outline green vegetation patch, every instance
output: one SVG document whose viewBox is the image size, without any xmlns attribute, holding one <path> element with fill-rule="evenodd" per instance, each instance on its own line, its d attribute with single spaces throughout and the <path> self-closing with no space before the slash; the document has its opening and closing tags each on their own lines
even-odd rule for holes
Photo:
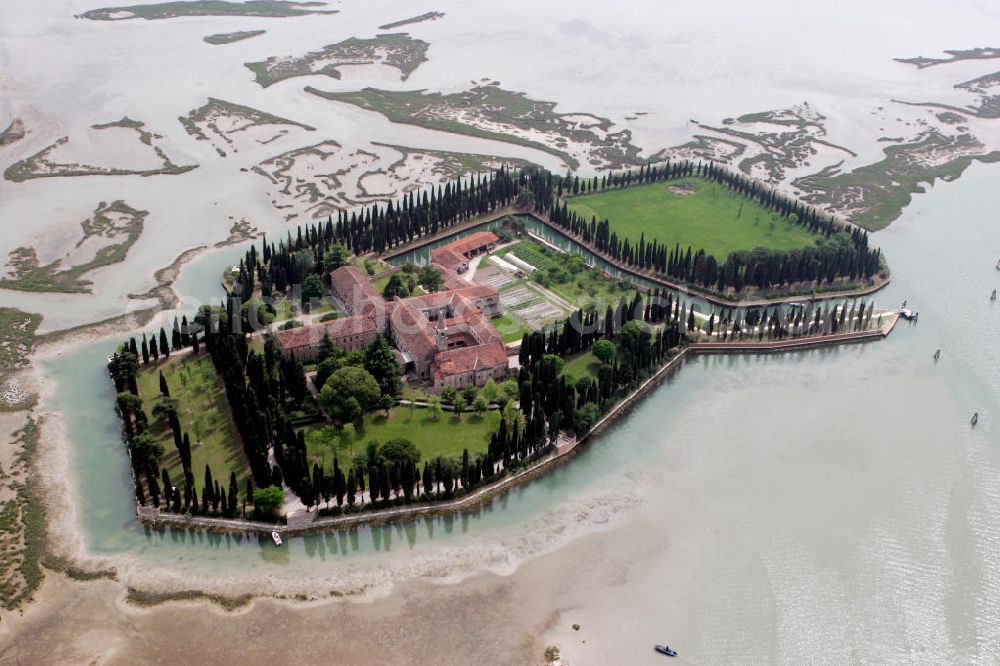
<svg viewBox="0 0 1000 666">
<path fill-rule="evenodd" d="M 35 342 L 35 332 L 43 319 L 39 314 L 28 313 L 12 308 L 0 308 L 0 383 L 13 372 L 26 366 Z"/>
<path fill-rule="evenodd" d="M 676 244 L 704 250 L 721 261 L 731 252 L 764 247 L 775 250 L 789 250 L 815 245 L 816 235 L 768 210 L 757 203 L 710 180 L 692 177 L 574 197 L 568 200 L 569 208 L 588 220 L 595 216 L 599 220 L 608 219 L 611 230 L 635 243 L 644 235 L 646 241 L 656 240 L 671 248 Z"/>
<path fill-rule="evenodd" d="M 602 364 L 594 355 L 590 350 L 567 359 L 562 374 L 577 380 L 584 378 L 597 378 L 599 370 Z"/>
<path fill-rule="evenodd" d="M 885 147 L 883 160 L 843 173 L 828 169 L 814 175 L 796 179 L 793 185 L 808 193 L 800 198 L 812 204 L 831 206 L 844 214 L 853 222 L 871 230 L 883 229 L 899 216 L 911 200 L 912 194 L 924 192 L 924 184 L 932 183 L 939 178 L 946 181 L 957 179 L 974 160 L 990 163 L 1000 161 L 1000 151 L 982 154 L 983 144 L 969 134 L 946 136 L 931 130 L 916 142 Z"/>
<path fill-rule="evenodd" d="M 178 417 L 183 432 L 191 434 L 192 472 L 200 483 L 205 464 L 209 465 L 215 478 L 227 482 L 231 471 L 236 473 L 241 491 L 251 472 L 237 431 L 231 417 L 222 383 L 209 356 L 174 355 L 165 362 L 141 370 L 138 377 L 139 394 L 146 412 L 150 419 L 150 430 L 163 445 L 165 453 L 161 464 L 168 472 L 175 486 L 183 480 L 183 468 L 168 421 L 158 418 L 152 411 L 160 398 L 159 374 L 162 370 L 169 388 L 171 399 L 176 400 Z"/>
<path fill-rule="evenodd" d="M 981 47 L 972 49 L 958 50 L 947 50 L 942 51 L 949 56 L 945 58 L 916 57 L 902 58 L 895 58 L 896 61 L 916 66 L 918 69 L 945 64 L 949 64 L 966 60 L 975 60 L 1000 58 L 1000 48 L 992 47 Z"/>
<path fill-rule="evenodd" d="M 222 33 L 210 35 L 203 38 L 204 42 L 214 45 L 223 45 L 232 43 L 255 37 L 260 35 L 265 34 L 266 30 L 256 30 L 252 31 L 240 31 L 228 33 Z"/>
<path fill-rule="evenodd" d="M 23 122 L 19 119 L 14 119 L 9 126 L 0 133 L 0 147 L 9 145 L 23 138 L 27 133 Z"/>
<path fill-rule="evenodd" d="M 52 160 L 51 155 L 56 149 L 70 141 L 68 136 L 61 137 L 38 152 L 9 166 L 4 172 L 4 178 L 14 182 L 20 182 L 34 178 L 87 176 L 100 175 L 110 176 L 129 175 L 147 176 L 160 175 L 178 175 L 195 169 L 198 165 L 176 165 L 159 145 L 154 145 L 154 140 L 161 139 L 161 135 L 147 131 L 143 122 L 131 119 L 126 116 L 117 121 L 92 125 L 92 129 L 101 130 L 115 128 L 124 128 L 136 131 L 141 142 L 151 147 L 163 164 L 157 169 L 133 169 L 73 163 L 59 163 Z"/>
<path fill-rule="evenodd" d="M 353 457 L 364 453 L 369 441 L 376 441 L 380 443 L 399 438 L 409 439 L 421 451 L 421 460 L 429 460 L 439 456 L 455 458 L 461 456 L 465 448 L 471 453 L 487 451 L 491 435 L 498 429 L 500 413 L 493 410 L 481 417 L 467 412 L 459 419 L 451 412 L 443 411 L 435 418 L 428 408 L 400 406 L 390 410 L 388 420 L 382 410 L 365 414 L 362 427 L 357 427 L 353 441 L 347 441 L 341 428 L 326 425 L 312 426 L 306 429 L 307 452 L 312 462 L 322 463 L 325 469 L 331 469 L 335 450 L 341 466 L 347 466 Z"/>
<path fill-rule="evenodd" d="M 612 278 L 596 267 L 587 266 L 582 256 L 571 253 L 562 253 L 533 240 L 527 239 L 505 249 L 537 269 L 529 278 L 550 290 L 577 308 L 596 307 L 602 310 L 609 304 L 616 304 L 623 296 L 629 299 L 633 296 L 634 289 L 629 281 L 619 281 Z"/>
<path fill-rule="evenodd" d="M 223 0 L 190 0 L 141 5 L 136 5 L 100 8 L 85 12 L 82 16 L 90 20 L 113 21 L 135 19 L 157 20 L 188 16 L 249 16 L 271 18 L 293 17 L 311 14 L 334 14 L 339 10 L 322 10 L 313 8 L 326 6 L 326 2 L 293 2 L 278 0 L 248 0 L 244 2 L 231 2 Z"/>
<path fill-rule="evenodd" d="M 510 310 L 501 316 L 490 320 L 493 326 L 501 336 L 502 340 L 505 344 L 522 339 L 524 334 L 532 332 L 534 330 L 529 324 L 512 312 Z"/>
<path fill-rule="evenodd" d="M 84 233 L 76 247 L 95 236 L 114 239 L 118 242 L 100 247 L 92 259 L 82 264 L 62 268 L 61 259 L 41 266 L 35 249 L 30 247 L 20 247 L 11 252 L 8 259 L 10 267 L 10 277 L 0 278 L 0 287 L 25 291 L 75 293 L 91 293 L 91 281 L 82 279 L 83 275 L 100 267 L 123 261 L 130 249 L 140 237 L 148 211 L 139 211 L 119 200 L 109 205 L 104 202 L 99 204 L 92 217 L 81 223 Z"/>
<path fill-rule="evenodd" d="M 315 131 L 314 127 L 246 106 L 211 97 L 205 105 L 189 112 L 187 116 L 180 116 L 179 120 L 189 134 L 199 140 L 211 140 L 210 135 L 217 137 L 234 149 L 232 135 L 257 126 L 271 125 L 299 127 L 308 131 Z M 226 156 L 224 152 L 217 148 L 222 156 Z M 224 127 L 219 127 L 222 120 Z"/>
<path fill-rule="evenodd" d="M 23 427 L 13 434 L 14 443 L 20 446 L 20 451 L 9 473 L 16 492 L 15 499 L 7 500 L 0 505 L 0 606 L 12 610 L 22 607 L 32 597 L 44 578 L 42 563 L 45 554 L 46 540 L 45 511 L 36 490 L 39 480 L 35 478 L 32 463 L 36 456 L 39 437 L 39 427 L 37 422 L 29 418 Z"/>
<path fill-rule="evenodd" d="M 444 12 L 431 11 L 420 15 L 405 19 L 389 23 L 379 26 L 379 30 L 391 30 L 401 27 L 405 25 L 428 21 L 436 20 L 445 16 Z"/>
<path fill-rule="evenodd" d="M 404 81 L 419 65 L 427 60 L 426 53 L 429 44 L 422 40 L 412 38 L 406 33 L 380 34 L 368 39 L 350 38 L 299 57 L 270 57 L 266 61 L 246 63 L 245 66 L 255 73 L 257 83 L 265 88 L 280 81 L 294 77 L 320 74 L 339 79 L 341 75 L 338 68 L 345 65 L 382 64 L 397 68 L 401 73 L 401 77 Z"/>
<path fill-rule="evenodd" d="M 587 114 L 561 114 L 554 111 L 556 103 L 530 99 L 523 94 L 502 89 L 494 85 L 484 85 L 453 94 L 429 93 L 423 90 L 407 91 L 389 91 L 370 88 L 351 92 L 324 92 L 308 86 L 306 91 L 323 98 L 347 103 L 383 114 L 392 122 L 406 123 L 437 130 L 496 140 L 539 149 L 560 158 L 573 170 L 579 167 L 580 161 L 564 149 L 572 143 L 588 152 L 591 165 L 612 168 L 639 164 L 637 147 L 632 144 L 630 131 L 611 132 L 612 121 Z"/>
</svg>

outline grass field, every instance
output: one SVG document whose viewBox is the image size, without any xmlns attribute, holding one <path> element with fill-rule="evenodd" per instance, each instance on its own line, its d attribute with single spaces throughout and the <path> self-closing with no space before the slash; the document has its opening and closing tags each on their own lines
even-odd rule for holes
<svg viewBox="0 0 1000 666">
<path fill-rule="evenodd" d="M 565 366 L 561 374 L 573 378 L 574 381 L 586 377 L 597 377 L 601 363 L 592 352 L 588 351 L 568 359 L 567 357 Z"/>
<path fill-rule="evenodd" d="M 789 250 L 813 245 L 817 237 L 806 229 L 787 221 L 752 201 L 714 182 L 698 178 L 687 178 L 679 180 L 663 182 L 575 197 L 568 200 L 569 208 L 589 221 L 593 216 L 599 220 L 608 219 L 612 230 L 636 243 L 643 232 L 647 241 L 655 239 L 672 248 L 676 243 L 685 248 L 690 245 L 694 250 L 703 249 L 721 261 L 733 251 L 764 247 L 781 250 Z M 689 188 L 694 190 L 691 194 L 675 193 Z"/>
<path fill-rule="evenodd" d="M 501 316 L 491 320 L 492 324 L 500 334 L 503 342 L 508 343 L 523 339 L 523 334 L 532 332 L 532 328 L 518 316 L 509 311 Z"/>
<path fill-rule="evenodd" d="M 343 466 L 349 465 L 353 455 L 363 454 L 369 441 L 375 440 L 381 443 L 397 438 L 406 438 L 413 442 L 422 454 L 421 460 L 429 460 L 439 456 L 460 457 L 466 447 L 471 453 L 487 451 L 490 437 L 499 425 L 500 414 L 495 411 L 488 412 L 483 418 L 468 412 L 464 414 L 459 422 L 451 412 L 444 411 L 434 420 L 427 408 L 415 408 L 411 411 L 409 407 L 397 407 L 390 411 L 388 420 L 382 411 L 371 412 L 363 417 L 364 426 L 358 429 L 352 446 L 342 438 L 340 429 L 325 425 L 309 426 L 306 430 L 307 451 L 311 462 L 322 462 L 325 470 L 331 469 L 335 445 L 339 462 Z"/>
<path fill-rule="evenodd" d="M 230 416 L 223 387 L 209 356 L 173 356 L 161 365 L 144 369 L 139 373 L 138 386 L 144 409 L 150 420 L 151 431 L 163 443 L 165 454 L 161 465 L 167 469 L 175 485 L 183 479 L 183 471 L 168 423 L 159 421 L 151 413 L 160 396 L 158 372 L 163 371 L 171 396 L 178 401 L 178 416 L 183 431 L 190 435 L 192 454 L 192 471 L 200 490 L 206 463 L 211 467 L 213 477 L 228 487 L 229 472 L 235 470 L 241 491 L 249 474 L 249 467 L 237 432 Z"/>
</svg>

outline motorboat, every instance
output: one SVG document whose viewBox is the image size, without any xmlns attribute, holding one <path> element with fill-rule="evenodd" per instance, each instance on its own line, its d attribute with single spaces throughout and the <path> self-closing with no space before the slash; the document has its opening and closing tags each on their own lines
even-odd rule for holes
<svg viewBox="0 0 1000 666">
<path fill-rule="evenodd" d="M 668 646 L 658 644 L 654 646 L 655 651 L 661 654 L 671 657 L 677 657 L 677 652 Z"/>
<path fill-rule="evenodd" d="M 978 423 L 978 419 L 979 417 L 978 412 L 975 412 L 972 417 L 970 422 L 972 426 L 974 426 Z"/>
<path fill-rule="evenodd" d="M 281 546 L 282 544 L 282 540 L 280 536 L 277 531 L 272 531 L 271 536 L 276 546 Z"/>
<path fill-rule="evenodd" d="M 904 319 L 912 321 L 917 319 L 918 313 L 908 309 L 903 308 L 899 310 L 899 315 Z"/>
</svg>

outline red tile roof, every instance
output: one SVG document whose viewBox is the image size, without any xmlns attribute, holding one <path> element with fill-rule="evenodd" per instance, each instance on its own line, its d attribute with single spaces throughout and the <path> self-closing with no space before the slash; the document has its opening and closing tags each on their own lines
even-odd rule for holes
<svg viewBox="0 0 1000 666">
<path fill-rule="evenodd" d="M 500 366 L 507 367 L 508 363 L 506 352 L 502 343 L 496 342 L 449 350 L 438 354 L 435 360 L 435 371 L 445 377 L 472 371 L 480 371 Z"/>
<path fill-rule="evenodd" d="M 457 240 L 445 246 L 453 251 L 463 255 L 475 251 L 484 246 L 498 242 L 499 238 L 496 234 L 490 231 L 479 231 Z"/>
<path fill-rule="evenodd" d="M 447 246 L 432 250 L 432 262 L 439 264 L 451 270 L 456 270 L 467 263 L 467 259 L 460 253 L 453 250 L 450 247 Z"/>
<path fill-rule="evenodd" d="M 374 318 L 363 316 L 354 316 L 337 319 L 327 322 L 285 330 L 277 331 L 274 336 L 277 343 L 285 352 L 320 344 L 326 332 L 334 340 L 354 335 L 373 333 L 377 330 Z"/>
<path fill-rule="evenodd" d="M 330 280 L 334 290 L 345 300 L 344 305 L 353 312 L 357 304 L 378 295 L 373 285 L 361 271 L 352 266 L 341 266 L 330 273 Z"/>
<path fill-rule="evenodd" d="M 397 342 L 402 344 L 414 355 L 424 358 L 430 355 L 438 349 L 433 332 L 433 326 L 424 314 L 408 300 L 397 300 L 390 316 L 393 337 Z"/>
</svg>

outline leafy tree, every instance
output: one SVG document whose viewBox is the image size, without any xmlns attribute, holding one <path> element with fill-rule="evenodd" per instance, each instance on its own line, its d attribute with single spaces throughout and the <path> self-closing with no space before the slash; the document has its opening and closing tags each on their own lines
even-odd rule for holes
<svg viewBox="0 0 1000 666">
<path fill-rule="evenodd" d="M 606 339 L 602 339 L 593 344 L 592 350 L 593 354 L 604 364 L 611 364 L 615 357 L 617 352 L 615 344 L 611 341 Z"/>
<path fill-rule="evenodd" d="M 388 396 L 396 395 L 401 390 L 400 369 L 395 350 L 386 337 L 379 335 L 366 347 L 364 355 L 364 367 L 375 379 L 378 384 L 382 394 Z"/>
<path fill-rule="evenodd" d="M 164 446 L 148 432 L 143 432 L 132 441 L 131 446 L 132 457 L 140 466 L 144 466 L 151 461 L 158 463 L 164 454 Z"/>
<path fill-rule="evenodd" d="M 500 387 L 503 393 L 509 401 L 517 400 L 519 397 L 519 387 L 516 379 L 510 379 L 503 382 Z"/>
<path fill-rule="evenodd" d="M 481 393 L 476 396 L 472 403 L 473 410 L 478 416 L 483 417 L 488 410 L 488 402 L 485 396 Z"/>
<path fill-rule="evenodd" d="M 309 274 L 305 279 L 302 286 L 301 299 L 303 306 L 310 308 L 313 303 L 320 301 L 325 296 L 326 290 L 321 278 L 317 275 L 313 274 Z"/>
<path fill-rule="evenodd" d="M 325 384 L 328 378 L 338 369 L 343 366 L 343 358 L 326 358 L 317 365 L 316 374 L 314 380 L 316 386 L 321 389 Z"/>
<path fill-rule="evenodd" d="M 476 386 L 472 384 L 465 386 L 462 392 L 464 399 L 465 397 L 466 404 L 471 404 L 474 400 L 478 394 L 478 390 Z"/>
<path fill-rule="evenodd" d="M 492 403 L 496 401 L 499 395 L 500 390 L 493 378 L 491 377 L 486 382 L 481 391 L 481 395 L 486 399 L 488 403 Z"/>
<path fill-rule="evenodd" d="M 345 367 L 337 370 L 328 378 L 320 392 L 320 401 L 329 413 L 342 421 L 353 421 L 363 413 L 375 407 L 381 394 L 378 383 L 370 373 L 362 368 L 352 367 Z"/>
<path fill-rule="evenodd" d="M 388 418 L 390 414 L 390 410 L 395 406 L 396 402 L 394 398 L 391 395 L 383 394 L 379 400 L 378 404 L 379 408 L 383 410 L 386 418 Z"/>
<path fill-rule="evenodd" d="M 457 394 L 457 390 L 454 386 L 450 385 L 445 385 L 440 394 L 441 401 L 449 404 L 453 403 Z"/>
<path fill-rule="evenodd" d="M 344 245 L 339 243 L 330 246 L 324 256 L 324 269 L 329 272 L 347 264 L 350 256 L 350 250 Z"/>
<path fill-rule="evenodd" d="M 353 423 L 345 423 L 341 430 L 341 441 L 342 441 L 348 444 L 349 449 L 353 456 L 353 444 L 356 438 L 356 430 Z"/>
<path fill-rule="evenodd" d="M 383 296 L 388 299 L 391 299 L 397 296 L 404 299 L 410 295 L 410 290 L 401 276 L 397 273 L 391 276 L 383 291 Z"/>
<path fill-rule="evenodd" d="M 467 405 L 465 395 L 460 393 L 456 395 L 455 399 L 453 401 L 454 415 L 457 420 L 461 420 L 462 415 Z"/>
<path fill-rule="evenodd" d="M 266 514 L 271 514 L 284 504 L 284 490 L 274 485 L 266 487 L 258 489 L 253 492 L 253 501 L 255 509 Z"/>
<path fill-rule="evenodd" d="M 634 353 L 639 347 L 639 342 L 643 335 L 648 332 L 645 324 L 637 320 L 632 320 L 624 324 L 620 332 L 620 336 L 623 346 Z"/>
<path fill-rule="evenodd" d="M 436 292 L 441 290 L 444 285 L 443 276 L 441 271 L 428 265 L 420 270 L 417 277 L 417 282 L 428 292 Z"/>
<path fill-rule="evenodd" d="M 442 411 L 440 398 L 435 396 L 430 398 L 428 402 L 428 409 L 430 413 L 433 420 L 437 421 Z"/>
<path fill-rule="evenodd" d="M 419 462 L 421 457 L 420 451 L 410 440 L 403 438 L 397 438 L 388 441 L 381 445 L 379 449 L 379 454 L 383 460 L 393 465 L 407 466 L 411 467 Z"/>
</svg>

